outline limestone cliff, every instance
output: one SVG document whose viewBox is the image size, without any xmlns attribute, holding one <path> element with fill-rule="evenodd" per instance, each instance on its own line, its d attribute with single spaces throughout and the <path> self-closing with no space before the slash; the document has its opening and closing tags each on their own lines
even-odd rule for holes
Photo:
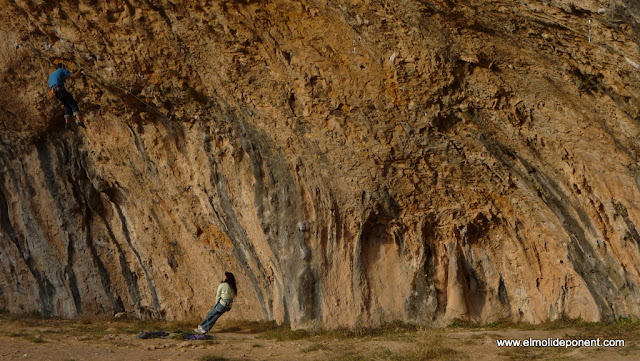
<svg viewBox="0 0 640 361">
<path fill-rule="evenodd" d="M 343 326 L 374 325 L 395 320 L 442 324 L 456 318 L 485 322 L 503 319 L 535 323 L 564 316 L 595 320 L 640 315 L 640 234 L 636 225 L 640 220 L 640 4 L 626 0 L 563 0 L 529 1 L 370 0 L 176 1 L 166 0 L 78 1 L 0 0 L 0 213 L 0 308 L 68 317 L 126 312 L 135 317 L 195 318 L 207 312 L 224 269 L 237 274 L 240 295 L 232 315 L 237 318 L 274 320 L 295 325 Z M 46 97 L 46 78 L 59 60 L 72 70 L 83 67 L 88 77 L 68 84 L 88 119 L 89 130 L 64 130 L 60 104 Z"/>
</svg>

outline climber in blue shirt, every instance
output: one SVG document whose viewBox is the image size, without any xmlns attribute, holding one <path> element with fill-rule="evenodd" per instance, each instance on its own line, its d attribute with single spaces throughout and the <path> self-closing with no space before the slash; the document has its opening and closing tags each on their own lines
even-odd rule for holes
<svg viewBox="0 0 640 361">
<path fill-rule="evenodd" d="M 49 76 L 48 84 L 50 89 L 50 94 L 54 94 L 56 98 L 62 102 L 64 106 L 65 127 L 70 128 L 70 117 L 72 114 L 75 116 L 77 124 L 85 129 L 86 127 L 82 121 L 77 103 L 69 92 L 64 88 L 64 83 L 67 78 L 77 78 L 84 75 L 82 68 L 72 74 L 69 70 L 65 69 L 63 63 L 58 63 L 58 69 Z"/>
</svg>

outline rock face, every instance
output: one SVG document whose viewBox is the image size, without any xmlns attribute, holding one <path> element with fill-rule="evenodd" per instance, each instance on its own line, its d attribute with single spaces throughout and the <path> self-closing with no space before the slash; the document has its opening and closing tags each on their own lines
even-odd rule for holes
<svg viewBox="0 0 640 361">
<path fill-rule="evenodd" d="M 135 317 L 198 318 L 208 310 L 224 269 L 238 277 L 239 297 L 232 314 L 234 318 L 274 320 L 298 327 L 376 325 L 394 320 L 442 324 L 457 318 L 482 322 L 509 320 L 534 323 L 565 316 L 593 321 L 640 315 L 640 231 L 640 126 L 640 5 L 628 0 L 475 1 L 280 0 L 270 1 L 70 1 L 0 0 L 0 71 L 3 81 L 0 97 L 0 308 L 68 317 L 126 312 Z M 89 122 L 89 130 L 64 131 L 60 105 L 46 96 L 46 79 L 58 60 L 70 69 L 85 68 L 87 79 L 68 82 Z"/>
</svg>

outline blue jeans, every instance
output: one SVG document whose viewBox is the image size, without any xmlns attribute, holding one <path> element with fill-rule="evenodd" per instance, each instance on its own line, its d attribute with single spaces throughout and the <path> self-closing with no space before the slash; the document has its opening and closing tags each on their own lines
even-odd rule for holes
<svg viewBox="0 0 640 361">
<path fill-rule="evenodd" d="M 209 332 L 221 315 L 228 311 L 229 309 L 220 303 L 218 302 L 211 310 L 200 324 L 205 331 Z"/>
<path fill-rule="evenodd" d="M 66 118 L 70 116 L 79 114 L 79 109 L 77 103 L 72 96 L 64 87 L 60 87 L 55 93 L 56 98 L 62 102 L 64 106 L 64 114 Z"/>
</svg>

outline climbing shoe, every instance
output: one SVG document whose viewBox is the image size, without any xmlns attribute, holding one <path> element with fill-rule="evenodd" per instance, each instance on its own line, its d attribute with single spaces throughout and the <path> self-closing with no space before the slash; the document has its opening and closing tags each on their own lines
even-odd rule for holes
<svg viewBox="0 0 640 361">
<path fill-rule="evenodd" d="M 76 123 L 78 124 L 77 125 L 86 129 L 86 128 L 85 124 L 81 121 L 80 121 Z"/>
<path fill-rule="evenodd" d="M 194 332 L 201 334 L 205 334 L 207 332 L 202 328 L 203 327 L 199 325 L 197 329 L 194 329 Z"/>
</svg>

